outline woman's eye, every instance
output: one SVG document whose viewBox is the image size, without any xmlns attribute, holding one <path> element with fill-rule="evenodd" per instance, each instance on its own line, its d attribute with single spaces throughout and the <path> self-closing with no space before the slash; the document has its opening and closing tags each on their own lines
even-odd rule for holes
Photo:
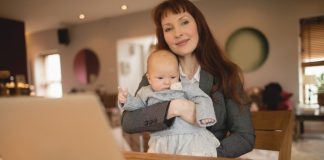
<svg viewBox="0 0 324 160">
<path fill-rule="evenodd" d="M 157 77 L 157 79 L 161 80 L 162 79 L 164 78 L 162 77 Z"/>
<path fill-rule="evenodd" d="M 172 28 L 166 28 L 165 27 L 164 32 L 168 32 L 172 30 Z"/>
<path fill-rule="evenodd" d="M 188 22 L 190 21 L 186 20 L 182 22 L 181 21 L 181 25 L 185 25 L 190 23 Z"/>
</svg>

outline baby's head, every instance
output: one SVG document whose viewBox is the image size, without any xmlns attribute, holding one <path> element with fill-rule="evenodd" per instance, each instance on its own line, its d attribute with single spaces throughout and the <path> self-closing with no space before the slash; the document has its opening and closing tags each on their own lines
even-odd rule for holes
<svg viewBox="0 0 324 160">
<path fill-rule="evenodd" d="M 149 82 L 151 86 L 154 91 L 159 91 L 166 90 L 170 89 L 171 84 L 176 83 L 174 82 L 179 82 L 179 74 L 180 76 L 178 62 L 177 58 L 174 54 L 169 51 L 165 50 L 156 50 L 150 54 L 147 60 L 147 73 L 146 75 Z"/>
</svg>

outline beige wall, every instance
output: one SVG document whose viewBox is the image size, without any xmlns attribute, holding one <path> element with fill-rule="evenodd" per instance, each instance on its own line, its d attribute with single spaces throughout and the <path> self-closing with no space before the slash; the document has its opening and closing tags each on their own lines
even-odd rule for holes
<svg viewBox="0 0 324 160">
<path fill-rule="evenodd" d="M 297 102 L 299 85 L 298 81 L 299 73 L 298 39 L 299 27 L 299 19 L 301 18 L 324 15 L 324 0 L 276 0 L 272 1 L 266 0 L 246 0 L 242 1 L 230 0 L 201 0 L 194 2 L 204 14 L 219 44 L 223 47 L 230 34 L 240 27 L 254 27 L 263 32 L 268 39 L 270 48 L 268 58 L 265 63 L 257 70 L 249 73 L 245 73 L 246 86 L 263 86 L 268 83 L 274 81 L 279 82 L 285 89 L 294 93 L 293 101 Z M 56 30 L 51 30 L 32 34 L 28 36 L 27 44 L 28 60 L 31 67 L 33 65 L 33 58 L 38 54 L 51 50 L 57 50 L 61 53 L 63 78 L 63 88 L 64 92 L 68 92 L 72 87 L 77 87 L 92 90 L 102 84 L 112 93 L 117 91 L 116 41 L 121 39 L 149 35 L 154 34 L 154 27 L 151 18 L 150 11 L 146 11 L 130 15 L 100 20 L 93 22 L 69 27 L 71 44 L 67 46 L 59 45 L 57 39 Z M 73 74 L 73 58 L 78 51 L 85 47 L 89 47 L 97 53 L 100 61 L 101 70 L 97 81 L 93 84 L 86 86 L 79 85 Z M 29 78 L 32 80 L 33 75 L 32 68 L 29 69 L 31 73 Z"/>
</svg>

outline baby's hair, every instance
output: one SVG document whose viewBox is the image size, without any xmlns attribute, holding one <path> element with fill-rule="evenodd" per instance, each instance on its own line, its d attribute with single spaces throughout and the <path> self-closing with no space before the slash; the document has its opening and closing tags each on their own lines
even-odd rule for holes
<svg viewBox="0 0 324 160">
<path fill-rule="evenodd" d="M 148 68 L 150 64 L 154 58 L 159 58 L 159 61 L 164 62 L 162 61 L 169 62 L 170 62 L 171 58 L 175 58 L 178 64 L 178 59 L 176 55 L 173 53 L 167 50 L 163 50 L 164 49 L 160 50 L 153 50 L 149 56 L 148 55 L 147 64 L 147 72 L 149 68 Z"/>
</svg>

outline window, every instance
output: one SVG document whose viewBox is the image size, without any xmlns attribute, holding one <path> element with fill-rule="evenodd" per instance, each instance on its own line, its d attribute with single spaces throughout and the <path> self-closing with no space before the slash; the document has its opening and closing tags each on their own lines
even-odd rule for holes
<svg viewBox="0 0 324 160">
<path fill-rule="evenodd" d="M 61 74 L 61 70 L 60 55 L 58 54 L 48 54 L 50 55 L 40 56 L 38 59 L 35 73 L 37 74 L 35 78 L 36 80 L 36 93 L 38 96 L 42 96 L 55 98 L 62 97 L 62 93 Z"/>
<path fill-rule="evenodd" d="M 46 96 L 51 97 L 62 97 L 62 93 L 61 74 L 61 69 L 60 58 L 59 54 L 51 54 L 53 55 L 49 55 L 45 56 L 45 80 L 46 92 Z"/>
<path fill-rule="evenodd" d="M 313 104 L 317 103 L 317 92 L 316 79 L 322 74 L 324 74 L 324 15 L 319 17 L 315 17 L 303 19 L 300 20 L 300 26 L 301 30 L 300 32 L 301 48 L 302 66 L 301 64 L 302 69 L 303 81 L 304 86 L 303 89 L 303 102 L 307 104 Z"/>
</svg>

